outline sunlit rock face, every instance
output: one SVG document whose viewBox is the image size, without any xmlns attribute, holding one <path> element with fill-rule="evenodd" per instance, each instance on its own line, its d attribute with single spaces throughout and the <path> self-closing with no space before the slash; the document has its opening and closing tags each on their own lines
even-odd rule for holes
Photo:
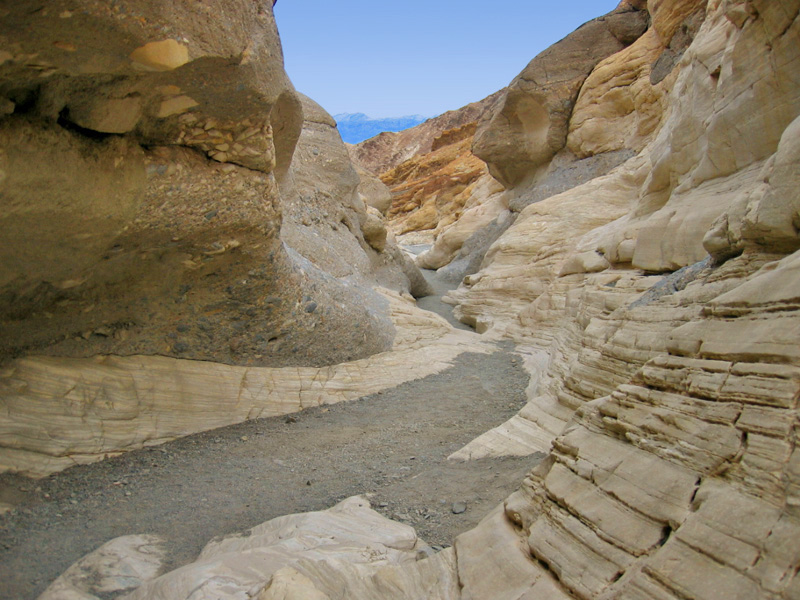
<svg viewBox="0 0 800 600">
<path fill-rule="evenodd" d="M 451 296 L 463 318 L 496 335 L 510 336 L 527 347 L 527 362 L 537 381 L 529 390 L 530 403 L 520 414 L 453 455 L 455 459 L 550 450 L 550 454 L 497 514 L 456 543 L 463 597 L 474 597 L 497 588 L 544 598 L 788 598 L 797 595 L 798 534 L 796 429 L 800 374 L 796 340 L 800 330 L 795 272 L 798 264 L 797 119 L 800 114 L 798 2 L 667 2 L 649 3 L 652 26 L 637 42 L 597 64 L 579 93 L 568 127 L 567 148 L 582 160 L 622 150 L 637 154 L 608 174 L 526 206 L 510 229 L 492 246 L 481 269 Z M 515 199 L 537 194 L 536 177 L 508 189 Z M 509 555 L 481 552 L 494 543 L 510 549 Z M 477 576 L 478 566 L 499 573 L 495 579 Z"/>
<path fill-rule="evenodd" d="M 534 199 L 520 198 L 517 191 L 520 181 L 536 181 L 540 200 L 607 172 L 630 156 L 630 143 L 592 154 L 573 152 L 566 149 L 569 118 L 585 80 L 597 63 L 634 43 L 647 29 L 648 13 L 625 2 L 610 14 L 592 21 L 534 59 L 520 76 L 507 88 L 478 103 L 486 107 L 477 115 L 475 105 L 469 105 L 452 113 L 464 115 L 464 124 L 441 133 L 429 147 L 424 143 L 430 122 L 393 136 L 403 135 L 409 149 L 415 149 L 415 155 L 383 173 L 381 177 L 393 191 L 393 203 L 388 215 L 391 229 L 407 243 L 431 243 L 433 247 L 416 258 L 417 265 L 430 269 L 444 269 L 439 273 L 455 283 L 478 271 L 489 247 L 514 221 L 519 211 Z M 390 139 L 387 134 L 356 146 L 359 159 L 368 164 L 379 163 L 374 157 L 387 156 L 386 144 Z"/>
<path fill-rule="evenodd" d="M 470 149 L 478 121 L 490 111 L 501 94 L 496 93 L 483 100 L 444 114 L 403 132 L 385 133 L 350 148 L 351 155 L 361 167 L 375 173 L 390 190 L 387 207 L 383 208 L 390 231 L 406 243 L 428 242 L 436 238 L 444 229 L 460 220 L 463 213 L 484 200 L 484 194 L 475 192 L 484 190 L 488 181 L 486 165 L 471 153 Z M 426 262 L 417 264 L 425 268 L 432 267 Z"/>
<path fill-rule="evenodd" d="M 87 600 L 101 594 L 130 592 L 124 596 L 130 600 L 157 598 L 185 599 L 203 597 L 227 600 L 250 598 L 261 600 L 326 600 L 344 597 L 355 600 L 367 600 L 386 596 L 438 600 L 456 600 L 459 596 L 459 582 L 452 548 L 420 561 L 420 556 L 430 556 L 432 551 L 409 526 L 393 522 L 373 511 L 363 497 L 351 497 L 327 510 L 279 517 L 244 532 L 208 542 L 196 562 L 167 573 L 157 572 L 163 563 L 163 541 L 154 536 L 125 536 L 107 543 L 74 565 L 40 596 L 40 600 L 60 600 L 66 597 Z"/>
<path fill-rule="evenodd" d="M 475 154 L 486 161 L 493 176 L 507 187 L 512 187 L 535 174 L 538 168 L 546 166 L 552 157 L 565 146 L 569 121 L 576 98 L 586 78 L 599 61 L 617 52 L 637 39 L 647 27 L 647 13 L 622 2 L 619 8 L 605 16 L 589 22 L 533 59 L 518 77 L 506 88 L 498 109 L 478 131 L 473 147 Z"/>
<path fill-rule="evenodd" d="M 281 49 L 270 4 L 245 1 L 205 3 L 189 11 L 179 2 L 133 1 L 113 4 L 89 1 L 7 4 L 1 8 L 0 96 L 2 100 L 0 182 L 4 208 L 0 223 L 4 242 L 0 259 L 0 352 L 3 360 L 31 353 L 71 356 L 150 354 L 250 365 L 322 365 L 365 356 L 390 348 L 394 335 L 387 304 L 369 290 L 365 280 L 379 271 L 385 285 L 408 290 L 409 265 L 377 252 L 365 241 L 361 225 L 369 220 L 363 210 L 353 206 L 353 188 L 358 182 L 334 128 L 323 151 L 336 147 L 342 165 L 293 164 L 294 151 L 317 117 L 304 118 L 303 102 L 284 74 Z M 362 279 L 347 286 L 327 271 L 335 265 L 302 249 L 298 236 L 281 233 L 285 206 L 294 223 L 296 203 L 305 191 L 289 182 L 314 177 L 322 167 L 329 171 L 325 202 L 308 208 L 308 218 L 340 230 L 332 237 L 343 261 L 355 265 Z M 369 221 L 370 240 L 380 238 L 380 223 Z"/>
<path fill-rule="evenodd" d="M 444 141 L 455 142 L 455 138 L 444 133 L 461 130 L 465 126 L 478 121 L 489 112 L 500 93 L 496 93 L 480 101 L 471 103 L 456 110 L 450 110 L 419 125 L 400 132 L 385 132 L 355 145 L 348 147 L 355 163 L 376 175 L 387 172 L 413 157 L 426 154 L 442 146 Z M 463 135 L 458 139 L 464 139 Z"/>
</svg>

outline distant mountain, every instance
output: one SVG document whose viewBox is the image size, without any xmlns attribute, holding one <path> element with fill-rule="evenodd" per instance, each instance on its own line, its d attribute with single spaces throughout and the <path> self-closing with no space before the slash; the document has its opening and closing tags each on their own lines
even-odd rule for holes
<svg viewBox="0 0 800 600">
<path fill-rule="evenodd" d="M 345 113 L 334 115 L 340 133 L 344 141 L 351 144 L 356 144 L 372 137 L 380 133 L 389 131 L 394 132 L 401 131 L 417 125 L 423 122 L 429 118 L 419 115 L 415 115 L 392 118 L 373 119 L 362 113 Z"/>
</svg>

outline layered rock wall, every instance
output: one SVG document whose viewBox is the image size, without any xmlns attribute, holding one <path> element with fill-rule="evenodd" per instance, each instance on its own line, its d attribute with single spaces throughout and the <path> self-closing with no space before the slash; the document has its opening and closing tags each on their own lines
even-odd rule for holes
<svg viewBox="0 0 800 600">
<path fill-rule="evenodd" d="M 456 544 L 463 597 L 480 597 L 486 590 L 503 589 L 496 597 L 518 597 L 523 589 L 533 597 L 628 598 L 791 598 L 797 596 L 798 535 L 796 445 L 800 383 L 796 348 L 800 324 L 793 273 L 798 260 L 797 189 L 796 123 L 800 112 L 797 51 L 800 34 L 797 3 L 719 2 L 651 2 L 652 29 L 629 48 L 600 63 L 586 81 L 571 117 L 567 144 L 578 156 L 626 148 L 639 154 L 605 176 L 529 206 L 490 250 L 480 271 L 452 296 L 462 317 L 497 335 L 510 336 L 527 346 L 528 366 L 538 379 L 529 389 L 531 402 L 517 417 L 456 453 L 459 459 L 551 449 L 549 456 L 495 515 Z M 694 37 L 666 78 L 652 76 L 680 32 Z M 479 558 L 496 579 L 479 581 L 461 570 L 477 568 Z M 495 544 L 520 552 L 482 554 L 479 549 Z"/>
<path fill-rule="evenodd" d="M 401 551 L 417 548 L 414 537 L 365 513 L 360 518 L 374 525 L 365 539 L 354 524 L 342 526 L 351 536 L 317 527 L 343 544 L 339 555 L 271 553 L 275 543 L 305 553 L 309 531 L 270 535 L 284 523 L 267 524 L 248 537 L 212 543 L 197 563 L 144 584 L 132 597 L 144 597 L 148 590 L 179 589 L 182 598 L 203 587 L 222 597 L 292 598 L 377 597 L 487 598 L 673 600 L 726 598 L 788 600 L 800 597 L 800 450 L 796 447 L 800 421 L 800 206 L 797 169 L 800 158 L 800 0 L 663 0 L 622 4 L 614 14 L 636 14 L 647 8 L 650 29 L 626 47 L 603 20 L 600 37 L 622 45 L 584 67 L 585 83 L 537 86 L 533 77 L 522 78 L 480 134 L 493 172 L 501 178 L 508 209 L 520 215 L 490 248 L 479 270 L 450 296 L 460 315 L 478 326 L 488 338 L 515 340 L 533 376 L 529 404 L 514 419 L 470 444 L 453 458 L 547 452 L 517 492 L 445 552 L 416 562 Z M 364 557 L 381 542 L 396 564 L 365 564 Z M 246 559 L 261 555 L 272 565 L 254 576 Z M 565 45 L 571 56 L 584 56 L 577 36 Z M 344 514 L 366 507 L 357 499 L 334 510 Z M 559 97 L 574 103 L 569 111 L 558 103 Z M 294 517 L 293 526 L 316 517 Z"/>
</svg>

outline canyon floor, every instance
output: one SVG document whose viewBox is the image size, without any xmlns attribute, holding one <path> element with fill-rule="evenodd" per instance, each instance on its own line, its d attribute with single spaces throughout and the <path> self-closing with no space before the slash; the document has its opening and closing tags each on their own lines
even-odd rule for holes
<svg viewBox="0 0 800 600">
<path fill-rule="evenodd" d="M 469 529 L 513 490 L 542 456 L 482 460 L 460 463 L 448 461 L 446 457 L 480 434 L 510 417 L 524 404 L 528 377 L 511 345 L 500 345 L 491 355 L 463 354 L 449 370 L 349 403 L 313 409 L 288 417 L 256 420 L 183 438 L 163 445 L 129 453 L 91 465 L 75 467 L 38 481 L 10 475 L 0 476 L 0 501 L 17 507 L 0 518 L 0 595 L 4 600 L 34 598 L 70 564 L 108 540 L 126 534 L 153 533 L 167 540 L 170 569 L 193 560 L 210 538 L 247 529 L 279 515 L 328 508 L 344 498 L 358 494 L 367 495 L 376 511 L 415 527 L 420 537 L 433 546 L 449 546 L 457 535 Z"/>
</svg>

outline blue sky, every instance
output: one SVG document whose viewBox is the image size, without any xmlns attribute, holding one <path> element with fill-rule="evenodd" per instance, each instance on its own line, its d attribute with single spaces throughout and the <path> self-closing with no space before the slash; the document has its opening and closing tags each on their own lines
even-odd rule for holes
<svg viewBox="0 0 800 600">
<path fill-rule="evenodd" d="M 393 0 L 278 0 L 274 9 L 283 45 L 286 69 L 296 88 L 318 102 L 331 114 L 363 112 L 374 118 L 417 114 L 433 116 L 483 98 L 508 84 L 535 55 L 585 22 L 614 9 L 619 0 L 570 0 L 566 3 L 547 0 Z"/>
</svg>

